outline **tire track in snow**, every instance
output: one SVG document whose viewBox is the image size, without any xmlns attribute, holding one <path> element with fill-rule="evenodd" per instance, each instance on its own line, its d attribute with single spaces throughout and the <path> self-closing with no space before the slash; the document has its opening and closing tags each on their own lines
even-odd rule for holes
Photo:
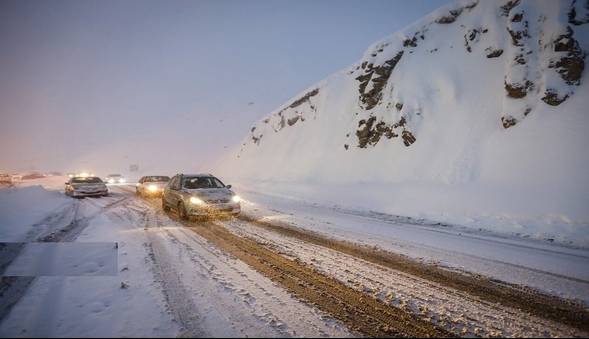
<svg viewBox="0 0 589 339">
<path fill-rule="evenodd" d="M 175 265 L 164 259 L 169 257 L 157 234 L 151 231 L 149 225 L 155 224 L 158 229 L 162 226 L 156 221 L 154 221 L 147 210 L 144 216 L 146 233 L 149 243 L 146 245 L 151 266 L 157 282 L 161 285 L 166 302 L 174 317 L 179 323 L 183 331 L 182 336 L 191 337 L 204 337 L 211 336 L 201 326 L 201 316 L 198 312 L 198 306 L 192 303 L 190 295 L 181 279 L 181 274 L 175 269 Z"/>
<path fill-rule="evenodd" d="M 587 336 L 586 332 L 532 315 L 522 311 L 478 298 L 467 293 L 457 290 L 398 271 L 366 261 L 360 258 L 280 234 L 234 218 L 223 225 L 240 236 L 250 238 L 259 243 L 295 260 L 300 260 L 305 263 L 353 288 L 373 297 L 413 313 L 418 316 L 445 328 L 458 335 L 487 336 L 538 336 L 543 337 L 566 336 Z"/>
<path fill-rule="evenodd" d="M 153 249 L 151 259 L 157 279 L 162 285 L 169 308 L 181 324 L 187 335 L 200 335 L 255 336 L 279 337 L 298 336 L 349 336 L 348 332 L 332 318 L 321 312 L 292 298 L 286 292 L 260 276 L 247 265 L 217 248 L 208 241 L 174 221 L 157 208 L 145 207 L 150 211 L 141 211 L 140 207 L 131 205 L 127 206 L 144 216 L 145 228 L 150 240 L 148 247 Z M 193 285 L 199 286 L 196 291 Z"/>
<path fill-rule="evenodd" d="M 293 261 L 295 266 L 300 263 L 310 266 L 327 276 L 335 277 L 339 282 L 368 296 L 382 301 L 449 330 L 456 335 L 492 336 L 496 335 L 511 336 L 525 335 L 542 336 L 584 336 L 588 333 L 564 325 L 557 321 L 549 321 L 508 306 L 504 306 L 488 298 L 480 298 L 458 289 L 449 288 L 441 282 L 429 281 L 367 261 L 362 259 L 362 255 L 335 251 L 324 244 L 318 244 L 306 237 L 294 236 L 287 230 L 278 231 L 275 224 L 269 227 L 245 220 L 228 219 L 228 222 L 218 222 L 216 228 L 208 223 L 197 223 L 183 222 L 184 225 L 226 250 L 233 240 L 228 240 L 221 230 L 226 227 L 233 231 L 237 236 L 252 239 L 256 246 L 243 246 L 247 254 L 256 253 L 258 247 L 264 247 Z M 264 270 L 254 262 L 245 260 L 259 271 Z M 512 286 L 496 286 L 510 291 Z M 295 274 L 289 277 L 293 279 L 301 278 Z M 261 272 L 270 277 L 272 272 Z M 238 259 L 245 259 L 237 254 Z M 256 260 L 265 261 L 261 257 Z M 210 232 L 207 236 L 202 233 Z M 153 204 L 156 209 L 160 207 Z M 575 305 L 570 305 L 573 310 Z"/>
<path fill-rule="evenodd" d="M 480 299 L 495 303 L 500 303 L 505 306 L 519 309 L 523 312 L 528 312 L 542 318 L 566 324 L 585 332 L 589 332 L 589 310 L 582 305 L 570 300 L 564 300 L 554 296 L 547 295 L 523 286 L 512 285 L 478 276 L 468 275 L 444 269 L 437 266 L 420 263 L 405 256 L 350 242 L 327 237 L 318 233 L 282 223 L 257 219 L 244 215 L 238 219 L 259 228 L 263 229 L 325 248 L 333 250 L 362 259 L 374 264 L 380 265 L 458 290 L 463 291 Z"/>
<path fill-rule="evenodd" d="M 368 298 L 362 293 L 354 290 L 329 277 L 312 270 L 308 266 L 286 258 L 248 239 L 234 235 L 221 226 L 211 223 L 197 223 L 183 222 L 184 225 L 213 243 L 220 248 L 248 264 L 256 270 L 282 286 L 291 293 L 324 311 L 343 322 L 352 330 L 371 336 L 426 336 L 447 337 L 449 333 L 413 316 L 409 313 L 387 305 L 373 298 Z"/>
</svg>

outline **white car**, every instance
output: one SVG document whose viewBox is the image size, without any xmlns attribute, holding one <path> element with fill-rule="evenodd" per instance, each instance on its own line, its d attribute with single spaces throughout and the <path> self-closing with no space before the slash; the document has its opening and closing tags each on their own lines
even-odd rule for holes
<svg viewBox="0 0 589 339">
<path fill-rule="evenodd" d="M 65 194 L 72 197 L 106 196 L 108 196 L 109 192 L 106 185 L 100 178 L 96 177 L 73 177 L 68 180 L 65 184 Z"/>
<path fill-rule="evenodd" d="M 136 185 L 136 194 L 140 196 L 161 196 L 163 193 L 165 187 L 170 179 L 168 176 L 145 176 L 140 179 Z"/>
</svg>

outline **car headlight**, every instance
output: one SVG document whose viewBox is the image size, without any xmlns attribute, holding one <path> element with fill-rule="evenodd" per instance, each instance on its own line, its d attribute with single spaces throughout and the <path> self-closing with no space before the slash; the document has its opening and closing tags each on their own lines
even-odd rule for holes
<svg viewBox="0 0 589 339">
<path fill-rule="evenodd" d="M 236 203 L 238 203 L 242 200 L 241 199 L 238 195 L 234 195 L 232 198 L 232 201 Z"/>
<path fill-rule="evenodd" d="M 191 203 L 195 205 L 203 205 L 204 203 L 204 201 L 196 197 L 191 197 L 190 200 Z"/>
<path fill-rule="evenodd" d="M 152 184 L 153 185 L 149 185 L 148 188 L 148 189 L 150 192 L 154 192 L 158 191 L 158 187 L 157 186 Z"/>
<path fill-rule="evenodd" d="M 112 184 L 116 181 L 114 179 L 110 178 L 109 180 L 108 178 L 108 183 Z"/>
<path fill-rule="evenodd" d="M 120 180 L 119 178 L 119 183 L 124 183 L 127 181 L 123 178 L 121 178 Z"/>
</svg>

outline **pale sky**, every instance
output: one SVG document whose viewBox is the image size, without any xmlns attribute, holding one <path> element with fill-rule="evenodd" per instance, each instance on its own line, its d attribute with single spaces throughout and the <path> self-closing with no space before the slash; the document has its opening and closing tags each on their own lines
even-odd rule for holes
<svg viewBox="0 0 589 339">
<path fill-rule="evenodd" d="M 317 81 L 358 61 L 369 45 L 391 34 L 441 6 L 448 1 L 360 0 L 144 1 L 124 0 L 45 1 L 1 0 L 0 6 L 0 170 L 91 170 L 101 174 L 126 172 L 130 164 L 137 164 L 144 170 L 170 172 L 203 168 L 218 154 L 241 142 L 253 123 Z"/>
</svg>

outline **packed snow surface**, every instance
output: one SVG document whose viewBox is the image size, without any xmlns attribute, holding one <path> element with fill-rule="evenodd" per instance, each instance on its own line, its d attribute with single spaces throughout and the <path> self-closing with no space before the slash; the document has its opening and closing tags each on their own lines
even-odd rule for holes
<svg viewBox="0 0 589 339">
<path fill-rule="evenodd" d="M 41 179 L 23 184 L 4 192 L 3 201 L 14 208 L 14 224 L 0 224 L 2 235 L 15 233 L 14 228 L 22 229 L 19 241 L 28 243 L 16 253 L 6 252 L 13 259 L 2 273 L 14 277 L 35 277 L 9 312 L 0 317 L 0 337 L 282 337 L 347 337 L 352 335 L 341 323 L 322 311 L 297 299 L 279 286 L 244 263 L 227 254 L 135 195 L 133 187 L 111 186 L 110 197 L 80 199 L 64 198 L 63 188 L 55 182 L 65 182 L 65 177 Z M 25 197 L 45 208 L 29 215 Z M 50 242 L 34 242 L 49 236 Z M 0 268 L 7 263 L 0 259 Z"/>
<path fill-rule="evenodd" d="M 48 190 L 39 185 L 31 185 L 33 186 L 21 187 L 0 188 L 0 242 L 22 242 L 26 240 L 26 233 L 39 226 L 35 224 L 54 211 L 71 205 L 72 201 L 65 196 L 61 192 Z"/>
</svg>

